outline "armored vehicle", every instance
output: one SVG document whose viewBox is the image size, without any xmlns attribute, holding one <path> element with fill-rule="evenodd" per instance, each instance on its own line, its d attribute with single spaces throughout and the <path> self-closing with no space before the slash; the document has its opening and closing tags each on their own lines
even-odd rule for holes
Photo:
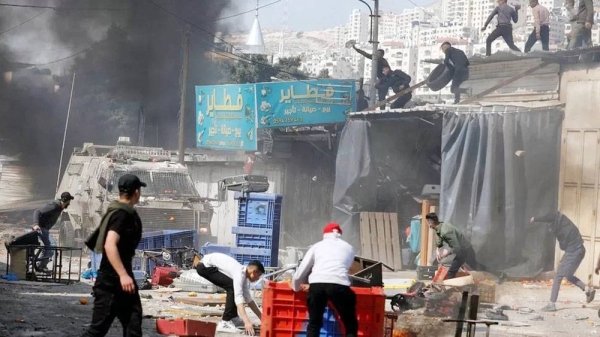
<svg viewBox="0 0 600 337">
<path fill-rule="evenodd" d="M 70 158 L 57 192 L 57 199 L 61 192 L 69 191 L 75 198 L 59 220 L 59 246 L 82 247 L 85 240 L 99 224 L 110 202 L 119 198 L 117 183 L 120 177 L 127 173 L 135 174 L 149 186 L 142 189 L 141 199 L 136 208 L 142 220 L 144 231 L 194 229 L 198 231 L 200 242 L 211 240 L 210 223 L 213 212 L 210 203 L 201 199 L 197 191 L 186 167 L 172 161 L 172 152 L 159 148 L 131 146 L 128 137 L 120 137 L 116 146 L 108 146 L 85 143 L 82 148 L 76 148 Z"/>
</svg>

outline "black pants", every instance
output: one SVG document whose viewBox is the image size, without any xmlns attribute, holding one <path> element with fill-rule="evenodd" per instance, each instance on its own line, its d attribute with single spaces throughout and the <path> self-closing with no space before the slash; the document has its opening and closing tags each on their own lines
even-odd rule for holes
<svg viewBox="0 0 600 337">
<path fill-rule="evenodd" d="M 476 259 L 476 255 L 472 247 L 463 250 L 457 253 L 455 258 L 449 268 L 448 274 L 447 278 L 450 279 L 454 278 L 462 265 L 466 263 L 469 267 L 475 270 L 480 271 L 486 271 L 487 269 L 486 267 L 478 263 Z"/>
<path fill-rule="evenodd" d="M 491 46 L 494 41 L 499 37 L 503 37 L 504 40 L 509 47 L 511 49 L 518 52 L 521 52 L 519 48 L 515 46 L 512 33 L 513 31 L 512 26 L 506 25 L 498 25 L 494 31 L 489 35 L 486 41 L 486 56 L 491 56 Z"/>
<path fill-rule="evenodd" d="M 410 92 L 397 98 L 392 104 L 390 108 L 392 109 L 396 109 L 403 108 L 412 98 L 412 92 Z"/>
<path fill-rule="evenodd" d="M 389 87 L 384 88 L 380 87 L 382 88 L 377 88 L 378 94 L 378 101 L 382 101 L 385 100 L 389 89 Z"/>
<path fill-rule="evenodd" d="M 92 321 L 88 329 L 81 337 L 102 337 L 107 334 L 115 318 L 118 318 L 123 328 L 123 337 L 142 337 L 142 308 L 137 286 L 134 294 L 130 294 L 123 292 L 118 277 L 107 277 L 100 271 L 93 289 L 95 298 L 92 317 Z"/>
<path fill-rule="evenodd" d="M 452 82 L 450 90 L 454 94 L 455 98 L 454 102 L 455 104 L 460 102 L 460 96 L 461 92 L 460 87 L 461 84 L 469 79 L 469 71 L 468 67 L 455 67 Z"/>
<path fill-rule="evenodd" d="M 542 49 L 545 51 L 549 51 L 549 39 L 550 33 L 549 26 L 547 25 L 542 25 L 540 28 L 540 38 L 542 45 Z M 537 42 L 537 35 L 535 29 L 534 29 L 530 35 L 525 45 L 525 53 L 528 53 L 536 42 Z"/>
<path fill-rule="evenodd" d="M 336 284 L 326 283 L 311 283 L 307 298 L 307 303 L 309 314 L 309 323 L 307 329 L 307 337 L 320 337 L 320 330 L 323 325 L 323 317 L 328 301 L 330 301 L 340 317 L 346 332 L 346 337 L 356 337 L 358 330 L 358 323 L 356 315 L 356 296 L 350 287 Z"/>
<path fill-rule="evenodd" d="M 233 318 L 238 317 L 237 307 L 235 301 L 234 293 L 233 280 L 229 277 L 221 272 L 215 267 L 206 267 L 203 263 L 199 263 L 196 268 L 199 275 L 212 283 L 217 286 L 223 288 L 226 292 L 226 300 L 225 309 L 222 318 L 223 321 L 231 321 Z"/>
</svg>

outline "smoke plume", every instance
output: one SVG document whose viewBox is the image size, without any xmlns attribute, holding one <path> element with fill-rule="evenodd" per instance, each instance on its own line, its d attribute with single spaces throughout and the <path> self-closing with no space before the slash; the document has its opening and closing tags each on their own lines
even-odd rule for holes
<svg viewBox="0 0 600 337">
<path fill-rule="evenodd" d="M 45 13 L 11 32 L 11 37 L 3 40 L 0 33 L 0 66 L 6 80 L 0 82 L 0 140 L 0 151 L 13 155 L 21 152 L 24 165 L 36 167 L 43 173 L 36 177 L 39 197 L 51 197 L 54 190 L 71 87 L 74 71 L 75 79 L 63 170 L 73 148 L 87 142 L 110 145 L 115 144 L 118 136 L 128 136 L 136 143 L 139 132 L 139 118 L 144 115 L 144 145 L 175 149 L 177 144 L 183 33 L 186 28 L 185 23 L 166 11 L 169 11 L 193 24 L 190 35 L 186 117 L 186 145 L 194 145 L 194 85 L 218 83 L 219 77 L 213 60 L 207 56 L 214 47 L 212 34 L 224 30 L 214 22 L 229 5 L 229 0 L 64 0 L 60 1 L 23 1 L 19 3 L 61 7 Z M 18 64 L 26 55 L 21 50 L 36 50 L 35 45 L 14 42 L 26 35 L 31 40 L 33 26 L 45 40 L 39 43 L 61 50 L 60 58 L 46 60 L 47 65 L 25 68 Z M 18 20 L 9 20 L 0 13 L 0 31 L 29 19 L 46 9 L 18 8 L 21 12 Z M 61 69 L 60 73 L 52 74 L 44 68 Z"/>
</svg>

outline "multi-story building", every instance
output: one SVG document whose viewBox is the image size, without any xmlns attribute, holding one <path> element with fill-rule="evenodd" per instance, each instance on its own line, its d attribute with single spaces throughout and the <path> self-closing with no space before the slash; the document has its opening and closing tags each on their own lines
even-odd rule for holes
<svg viewBox="0 0 600 337">
<path fill-rule="evenodd" d="M 424 22 L 432 19 L 429 11 L 416 8 L 413 9 L 405 9 L 402 14 L 398 14 L 397 31 L 398 32 L 397 39 L 405 41 L 410 38 L 414 23 Z"/>
<path fill-rule="evenodd" d="M 365 43 L 369 42 L 370 21 L 369 14 L 363 13 L 358 9 L 354 9 L 350 16 L 350 20 L 348 26 L 348 40 L 354 40 L 358 43 Z"/>
<path fill-rule="evenodd" d="M 302 70 L 316 77 L 323 70 L 328 70 L 329 75 L 331 78 L 342 79 L 347 79 L 356 78 L 358 74 L 352 65 L 352 58 L 347 56 L 343 56 L 336 52 L 328 52 L 324 53 L 318 53 L 307 55 L 305 60 L 302 63 Z"/>
<path fill-rule="evenodd" d="M 445 38 L 450 39 L 470 41 L 471 37 L 472 33 L 471 34 L 472 29 L 469 27 L 461 25 L 451 25 L 449 26 L 445 26 L 425 28 L 419 31 L 419 35 L 418 46 L 438 45 L 439 40 Z"/>
</svg>

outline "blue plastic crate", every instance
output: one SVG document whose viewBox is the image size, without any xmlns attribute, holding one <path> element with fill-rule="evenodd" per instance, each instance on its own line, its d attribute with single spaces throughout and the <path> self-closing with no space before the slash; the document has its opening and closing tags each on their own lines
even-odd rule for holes
<svg viewBox="0 0 600 337">
<path fill-rule="evenodd" d="M 261 262 L 262 263 L 264 267 L 271 267 L 271 258 L 270 256 L 260 255 L 252 255 L 238 254 L 234 254 L 234 258 L 242 265 L 246 265 L 253 260 L 257 260 Z"/>
<path fill-rule="evenodd" d="M 193 230 L 187 230 L 183 231 L 179 230 L 165 230 L 163 235 L 165 236 L 164 241 L 165 247 L 172 247 L 170 248 L 179 247 L 181 248 L 186 247 L 190 247 L 195 249 L 199 249 L 198 236 L 197 231 Z"/>
<path fill-rule="evenodd" d="M 211 243 L 206 243 L 201 249 L 201 254 L 204 255 L 214 253 L 221 253 L 229 255 L 231 255 L 231 248 L 233 247 L 213 244 Z"/>
<path fill-rule="evenodd" d="M 251 248 L 267 249 L 271 251 L 272 247 L 272 236 L 245 235 L 237 235 L 236 238 L 236 247 Z"/>
<path fill-rule="evenodd" d="M 323 315 L 323 325 L 318 336 L 323 337 L 342 337 L 344 336 L 341 331 L 341 327 L 336 318 L 334 310 L 331 309 L 327 306 Z M 297 337 L 307 337 L 306 330 L 308 323 L 308 319 L 305 320 L 304 327 L 304 331 L 299 333 L 293 334 Z"/>
<path fill-rule="evenodd" d="M 243 247 L 231 247 L 231 254 L 240 255 L 254 255 L 267 256 L 271 256 L 272 252 L 270 249 L 249 248 Z"/>
</svg>

